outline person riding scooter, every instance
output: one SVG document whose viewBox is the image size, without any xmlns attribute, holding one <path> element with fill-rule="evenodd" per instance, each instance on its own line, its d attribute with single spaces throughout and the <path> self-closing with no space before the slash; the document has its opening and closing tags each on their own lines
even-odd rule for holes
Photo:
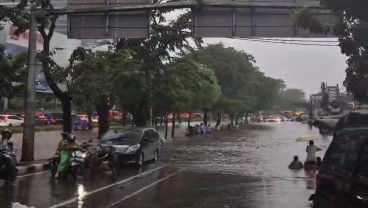
<svg viewBox="0 0 368 208">
<path fill-rule="evenodd" d="M 60 173 L 65 171 L 68 168 L 71 154 L 71 150 L 72 151 L 76 149 L 79 149 L 80 146 L 76 143 L 75 139 L 76 139 L 75 135 L 68 133 L 62 133 L 62 139 L 59 143 L 58 147 L 56 151 L 55 156 L 60 156 L 59 161 L 57 169 L 57 171 L 54 177 L 57 178 L 58 178 Z"/>
<path fill-rule="evenodd" d="M 1 155 L 0 158 L 0 172 L 1 178 L 5 179 L 8 182 L 12 183 L 16 178 L 17 173 L 16 166 L 16 150 L 13 139 L 10 137 L 12 137 L 12 133 L 13 132 L 8 129 L 4 129 L 1 134 L 2 136 L 0 144 Z"/>
</svg>

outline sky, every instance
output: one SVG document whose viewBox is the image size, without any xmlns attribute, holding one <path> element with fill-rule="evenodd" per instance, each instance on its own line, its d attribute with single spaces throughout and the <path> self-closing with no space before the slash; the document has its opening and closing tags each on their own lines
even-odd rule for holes
<svg viewBox="0 0 368 208">
<path fill-rule="evenodd" d="M 226 46 L 233 47 L 238 50 L 241 50 L 254 56 L 260 71 L 264 72 L 266 76 L 282 79 L 284 80 L 288 88 L 296 88 L 304 90 L 309 98 L 310 94 L 318 93 L 322 82 L 327 82 L 328 85 L 334 85 L 338 84 L 341 88 L 345 77 L 346 61 L 347 57 L 341 53 L 340 49 L 337 45 L 333 47 L 319 46 L 289 45 L 276 43 L 269 43 L 254 41 L 234 39 L 216 38 L 212 38 L 210 39 L 204 39 L 206 44 L 212 44 L 221 42 Z M 318 40 L 322 40 L 332 41 L 336 39 L 312 39 L 313 41 Z M 334 45 L 338 43 L 320 43 L 323 44 L 329 44 Z"/>
</svg>

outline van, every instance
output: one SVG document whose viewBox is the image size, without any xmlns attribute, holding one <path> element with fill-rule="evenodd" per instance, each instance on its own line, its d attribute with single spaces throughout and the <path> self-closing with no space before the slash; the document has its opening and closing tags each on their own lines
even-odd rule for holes
<svg viewBox="0 0 368 208">
<path fill-rule="evenodd" d="M 333 139 L 323 159 L 322 164 L 316 177 L 316 192 L 309 198 L 313 200 L 314 208 L 368 208 L 368 111 L 352 111 L 341 118 L 338 122 L 335 130 Z"/>
</svg>

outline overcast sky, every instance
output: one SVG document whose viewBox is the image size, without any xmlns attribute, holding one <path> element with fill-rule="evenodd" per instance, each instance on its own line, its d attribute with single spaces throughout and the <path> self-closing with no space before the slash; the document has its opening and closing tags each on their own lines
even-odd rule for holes
<svg viewBox="0 0 368 208">
<path fill-rule="evenodd" d="M 235 39 L 205 39 L 205 43 L 217 43 L 221 42 L 226 46 L 230 46 L 253 55 L 257 61 L 257 65 L 262 72 L 271 77 L 283 79 L 289 88 L 296 88 L 303 89 L 308 95 L 318 92 L 322 81 L 327 82 L 329 86 L 339 84 L 341 88 L 345 76 L 346 60 L 346 56 L 342 55 L 338 46 L 334 47 L 309 46 L 297 45 L 290 45 L 274 43 L 269 43 Z M 338 44 L 336 43 L 320 43 L 323 44 Z M 326 39 L 330 41 L 335 39 Z"/>
</svg>

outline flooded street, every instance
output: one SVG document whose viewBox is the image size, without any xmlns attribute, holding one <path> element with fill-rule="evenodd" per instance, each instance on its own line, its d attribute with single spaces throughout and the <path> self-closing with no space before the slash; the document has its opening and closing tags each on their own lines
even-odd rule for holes
<svg viewBox="0 0 368 208">
<path fill-rule="evenodd" d="M 108 175 L 87 175 L 74 181 L 72 179 L 56 181 L 50 178 L 49 173 L 42 173 L 21 177 L 13 187 L 1 186 L 0 207 L 12 207 L 11 202 L 18 202 L 25 205 L 39 207 L 118 207 L 141 208 L 234 208 L 240 207 L 259 208 L 281 208 L 285 207 L 296 208 L 310 207 L 308 200 L 315 187 L 314 175 L 306 175 L 304 171 L 289 171 L 288 166 L 294 155 L 298 155 L 303 162 L 306 157 L 306 142 L 295 142 L 297 137 L 305 135 L 316 135 L 319 139 L 314 143 L 324 151 L 317 153 L 322 157 L 330 142 L 331 138 L 321 138 L 316 129 L 310 129 L 306 124 L 285 122 L 251 125 L 247 129 L 229 132 L 222 132 L 203 136 L 189 137 L 166 143 L 162 150 L 161 161 L 157 163 L 148 163 L 142 169 L 129 165 L 122 166 L 118 179 L 114 179 Z"/>
</svg>

